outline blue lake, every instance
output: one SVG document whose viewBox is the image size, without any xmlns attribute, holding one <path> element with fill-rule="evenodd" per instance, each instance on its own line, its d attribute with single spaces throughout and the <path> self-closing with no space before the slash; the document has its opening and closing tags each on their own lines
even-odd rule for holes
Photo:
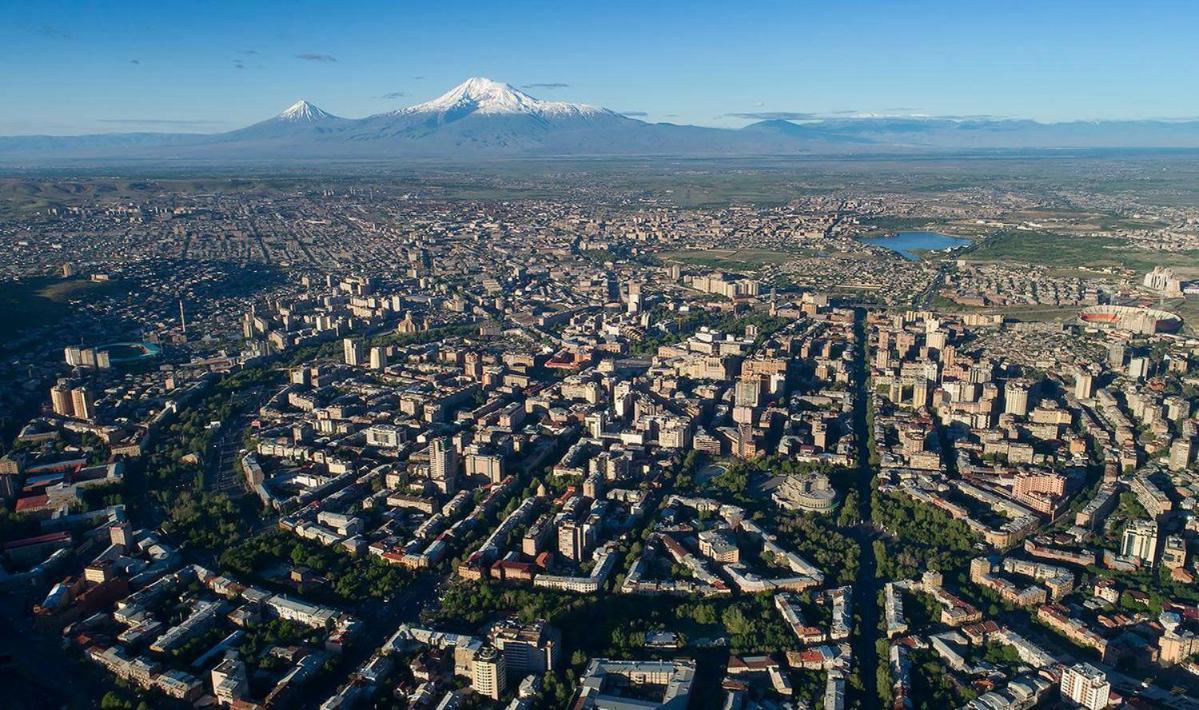
<svg viewBox="0 0 1199 710">
<path fill-rule="evenodd" d="M 861 241 L 872 245 L 884 247 L 898 253 L 904 258 L 911 261 L 919 260 L 920 252 L 932 250 L 942 250 L 952 247 L 969 245 L 971 240 L 925 231 L 898 232 L 893 236 L 866 238 Z"/>
</svg>

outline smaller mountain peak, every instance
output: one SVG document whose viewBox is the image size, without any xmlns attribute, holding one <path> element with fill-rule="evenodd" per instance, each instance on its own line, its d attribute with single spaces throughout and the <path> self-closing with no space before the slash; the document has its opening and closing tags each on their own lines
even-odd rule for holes
<svg viewBox="0 0 1199 710">
<path fill-rule="evenodd" d="M 316 106 L 305 100 L 299 100 L 278 115 L 279 119 L 298 122 L 314 122 L 329 119 L 334 117 Z"/>
</svg>

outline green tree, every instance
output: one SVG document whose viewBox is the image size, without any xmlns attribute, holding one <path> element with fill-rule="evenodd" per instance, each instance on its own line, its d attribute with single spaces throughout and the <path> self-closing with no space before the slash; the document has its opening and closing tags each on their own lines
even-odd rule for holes
<svg viewBox="0 0 1199 710">
<path fill-rule="evenodd" d="M 100 704 L 101 710 L 133 710 L 134 704 L 114 691 L 108 691 L 102 696 Z"/>
</svg>

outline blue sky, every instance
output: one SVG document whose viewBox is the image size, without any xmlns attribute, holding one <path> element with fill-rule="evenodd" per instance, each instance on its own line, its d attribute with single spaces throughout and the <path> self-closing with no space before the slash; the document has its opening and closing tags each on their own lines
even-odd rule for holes
<svg viewBox="0 0 1199 710">
<path fill-rule="evenodd" d="M 236 128 L 270 116 L 302 97 L 337 115 L 355 117 L 391 110 L 434 97 L 471 75 L 485 76 L 524 88 L 534 96 L 595 104 L 652 120 L 735 127 L 749 122 L 746 114 L 852 112 L 941 115 L 991 115 L 1056 120 L 1198 116 L 1199 3 L 1154 1 L 988 1 L 788 2 L 520 2 L 329 2 L 117 0 L 106 2 L 0 0 L 0 134 L 57 134 L 138 130 L 211 132 Z"/>
</svg>

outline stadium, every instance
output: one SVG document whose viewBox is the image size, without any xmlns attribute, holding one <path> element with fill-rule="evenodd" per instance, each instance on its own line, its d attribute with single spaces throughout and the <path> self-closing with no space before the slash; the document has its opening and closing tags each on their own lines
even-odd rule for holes
<svg viewBox="0 0 1199 710">
<path fill-rule="evenodd" d="M 1088 324 L 1124 330 L 1139 334 L 1172 333 L 1180 329 L 1183 321 L 1176 315 L 1164 310 L 1118 305 L 1100 305 L 1086 308 L 1079 313 L 1079 319 Z"/>
</svg>

